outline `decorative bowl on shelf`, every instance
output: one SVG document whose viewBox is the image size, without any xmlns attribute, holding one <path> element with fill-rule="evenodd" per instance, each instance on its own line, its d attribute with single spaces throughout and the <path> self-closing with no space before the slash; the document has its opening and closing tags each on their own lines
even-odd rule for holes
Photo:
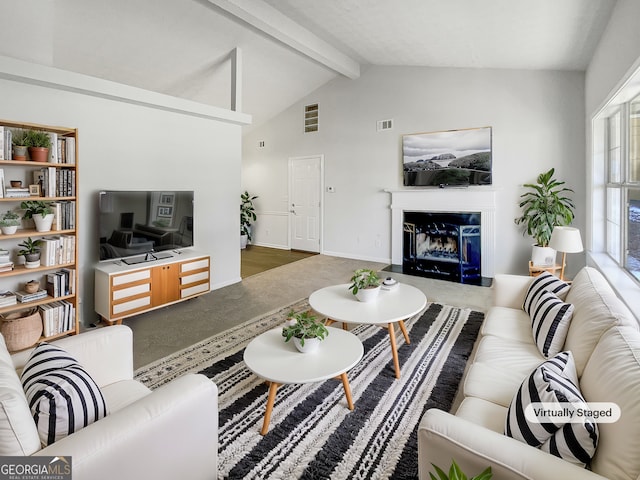
<svg viewBox="0 0 640 480">
<path fill-rule="evenodd" d="M 10 183 L 11 187 L 17 188 L 21 188 L 22 186 L 22 181 L 16 180 L 11 180 Z"/>
<path fill-rule="evenodd" d="M 30 281 L 25 283 L 24 288 L 24 290 L 28 293 L 34 293 L 38 291 L 40 287 L 40 282 L 36 280 L 32 280 Z"/>
</svg>

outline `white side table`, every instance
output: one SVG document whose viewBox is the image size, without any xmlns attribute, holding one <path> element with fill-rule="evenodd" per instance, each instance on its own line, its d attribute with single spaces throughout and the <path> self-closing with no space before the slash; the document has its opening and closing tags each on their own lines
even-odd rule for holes
<svg viewBox="0 0 640 480">
<path fill-rule="evenodd" d="M 423 292 L 412 286 L 405 284 L 400 284 L 392 290 L 381 290 L 375 302 L 359 302 L 348 288 L 350 284 L 341 284 L 323 288 L 312 293 L 309 299 L 309 303 L 313 310 L 327 318 L 329 324 L 336 322 L 380 325 L 388 328 L 392 355 L 394 363 L 396 378 L 401 377 L 395 337 L 394 324 L 398 324 L 408 345 L 410 342 L 409 337 L 403 321 L 409 318 L 423 310 L 427 303 L 427 299 Z"/>
<path fill-rule="evenodd" d="M 281 384 L 315 383 L 338 376 L 342 381 L 348 406 L 351 411 L 354 407 L 348 379 L 346 372 L 358 363 L 363 356 L 364 350 L 362 343 L 354 334 L 335 328 L 329 328 L 329 333 L 321 343 L 319 349 L 312 353 L 299 353 L 292 341 L 286 343 L 282 333 L 282 326 L 268 331 L 253 339 L 247 346 L 244 353 L 244 361 L 248 368 L 257 375 L 270 383 L 268 399 L 261 434 L 265 435 L 268 430 L 277 389 Z"/>
</svg>

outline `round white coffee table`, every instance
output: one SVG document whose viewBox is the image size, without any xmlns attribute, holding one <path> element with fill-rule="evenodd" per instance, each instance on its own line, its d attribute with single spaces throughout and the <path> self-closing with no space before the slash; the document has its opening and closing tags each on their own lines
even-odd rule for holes
<svg viewBox="0 0 640 480">
<path fill-rule="evenodd" d="M 268 430 L 277 389 L 281 384 L 313 383 L 332 378 L 339 377 L 342 381 L 348 406 L 351 411 L 354 407 L 349 384 L 346 372 L 358 363 L 363 356 L 364 350 L 362 343 L 354 334 L 335 328 L 329 328 L 329 333 L 321 343 L 319 349 L 312 353 L 299 353 L 292 341 L 286 343 L 282 333 L 282 326 L 268 331 L 253 339 L 246 347 L 244 353 L 244 361 L 247 367 L 257 375 L 270 383 L 268 399 L 261 434 L 265 435 Z"/>
<path fill-rule="evenodd" d="M 404 336 L 406 343 L 410 343 L 409 337 L 403 321 L 409 318 L 423 310 L 427 303 L 427 299 L 423 292 L 413 286 L 405 284 L 399 284 L 392 290 L 381 290 L 377 300 L 370 302 L 359 302 L 348 288 L 350 284 L 341 284 L 323 288 L 312 293 L 308 301 L 313 310 L 327 318 L 327 324 L 338 322 L 347 323 L 370 324 L 388 327 L 392 354 L 394 363 L 396 378 L 400 378 L 400 369 L 395 337 L 394 324 L 398 324 Z"/>
</svg>

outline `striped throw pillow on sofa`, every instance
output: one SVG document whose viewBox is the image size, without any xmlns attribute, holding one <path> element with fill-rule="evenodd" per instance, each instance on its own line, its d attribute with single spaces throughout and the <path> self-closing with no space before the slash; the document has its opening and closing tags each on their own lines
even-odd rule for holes
<svg viewBox="0 0 640 480">
<path fill-rule="evenodd" d="M 574 310 L 574 305 L 565 303 L 552 293 L 543 291 L 538 296 L 532 306 L 530 315 L 532 323 L 532 327 L 534 340 L 540 352 L 547 358 L 554 356 L 562 350 L 565 342 Z"/>
<path fill-rule="evenodd" d="M 574 416 L 574 420 L 537 415 L 537 421 L 532 421 L 524 412 L 533 403 L 542 403 L 555 411 L 560 411 L 564 408 L 590 410 L 579 389 L 573 356 L 570 351 L 564 351 L 542 363 L 524 380 L 513 399 L 509 407 L 505 424 L 505 435 L 509 436 L 580 466 L 587 466 L 595 453 L 599 434 L 597 424 L 587 415 L 582 417 Z"/>
<path fill-rule="evenodd" d="M 570 290 L 570 285 L 548 272 L 544 271 L 532 281 L 526 293 L 523 305 L 523 310 L 531 316 L 531 309 L 532 305 L 540 294 L 546 291 L 554 294 L 563 301 Z"/>
<path fill-rule="evenodd" d="M 99 387 L 86 371 L 69 353 L 53 345 L 43 342 L 34 349 L 23 370 L 21 380 L 43 446 L 49 445 L 60 439 L 81 429 L 107 415 L 107 406 Z"/>
</svg>

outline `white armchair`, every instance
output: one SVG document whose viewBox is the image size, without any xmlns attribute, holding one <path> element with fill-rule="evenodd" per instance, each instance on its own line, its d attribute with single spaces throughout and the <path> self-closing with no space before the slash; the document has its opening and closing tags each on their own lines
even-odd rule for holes
<svg viewBox="0 0 640 480">
<path fill-rule="evenodd" d="M 125 479 L 153 478 L 158 479 L 209 479 L 217 477 L 218 421 L 217 386 L 203 375 L 188 374 L 152 391 L 133 379 L 132 332 L 127 326 L 118 325 L 99 329 L 61 339 L 53 343 L 73 355 L 96 382 L 105 397 L 109 411 L 106 417 L 42 449 L 26 454 L 54 456 L 71 456 L 73 473 L 74 480 Z M 20 373 L 29 356 L 29 350 L 10 356 L 16 371 Z M 0 423 L 7 420 L 0 416 Z"/>
</svg>

